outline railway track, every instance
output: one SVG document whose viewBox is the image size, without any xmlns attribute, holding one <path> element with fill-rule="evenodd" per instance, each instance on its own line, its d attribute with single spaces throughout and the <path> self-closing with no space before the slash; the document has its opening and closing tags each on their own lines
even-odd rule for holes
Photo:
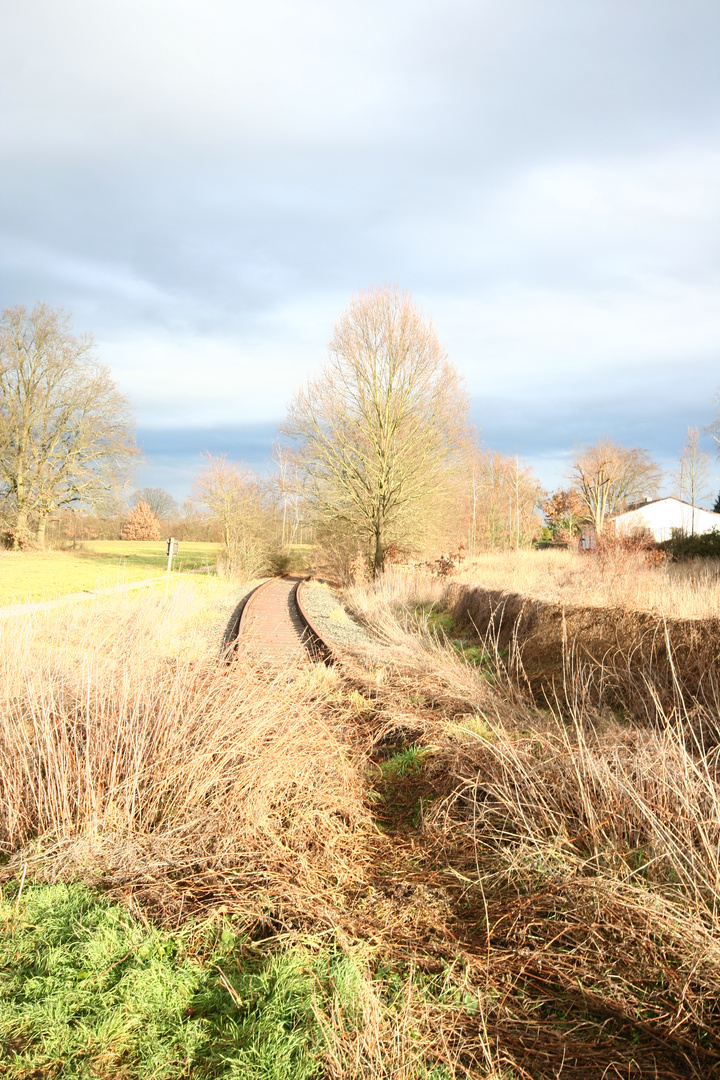
<svg viewBox="0 0 720 1080">
<path fill-rule="evenodd" d="M 259 586 L 246 598 L 236 622 L 236 631 L 233 635 L 238 645 L 242 645 L 254 660 L 267 665 L 278 666 L 292 663 L 309 656 L 313 659 L 326 659 L 332 656 L 334 650 L 324 639 L 308 615 L 303 603 L 302 592 L 306 578 L 291 575 L 270 579 Z"/>
</svg>

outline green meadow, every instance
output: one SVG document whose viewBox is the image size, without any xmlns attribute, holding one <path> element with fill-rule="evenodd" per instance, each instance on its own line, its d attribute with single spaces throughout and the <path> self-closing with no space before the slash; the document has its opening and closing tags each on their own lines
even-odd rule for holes
<svg viewBox="0 0 720 1080">
<path fill-rule="evenodd" d="M 43 552 L 0 552 L 0 606 L 53 599 L 66 594 L 95 591 L 162 575 L 166 569 L 165 540 L 157 541 L 85 541 L 75 550 Z M 220 545 L 212 542 L 181 542 L 178 555 L 173 561 L 173 572 L 181 573 L 214 565 Z"/>
</svg>

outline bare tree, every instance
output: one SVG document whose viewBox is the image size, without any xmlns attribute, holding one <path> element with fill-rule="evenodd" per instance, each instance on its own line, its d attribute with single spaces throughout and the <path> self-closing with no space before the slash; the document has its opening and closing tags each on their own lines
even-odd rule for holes
<svg viewBox="0 0 720 1080">
<path fill-rule="evenodd" d="M 271 561 L 272 545 L 272 515 L 265 490 L 253 473 L 241 464 L 227 461 L 226 456 L 203 453 L 205 465 L 192 486 L 194 500 L 206 508 L 221 530 L 224 563 L 230 574 L 250 578 L 267 569 Z"/>
<path fill-rule="evenodd" d="M 622 509 L 629 500 L 654 496 L 657 492 L 662 475 L 662 470 L 643 449 L 625 447 L 609 438 L 605 438 L 590 446 L 575 450 L 569 477 L 577 490 L 584 507 L 587 520 L 593 524 L 597 535 L 602 535 L 606 517 Z"/>
<path fill-rule="evenodd" d="M 95 359 L 92 338 L 77 338 L 71 331 L 69 318 L 39 302 L 29 314 L 23 306 L 5 309 L 0 324 L 0 492 L 15 547 L 29 543 L 34 528 L 38 544 L 43 545 L 47 518 L 54 510 L 74 506 L 95 506 L 110 497 L 137 453 L 129 404 L 119 392 L 107 369 Z"/>
<path fill-rule="evenodd" d="M 168 520 L 179 513 L 179 507 L 174 498 L 162 487 L 146 487 L 134 492 L 129 501 L 131 506 L 135 507 L 141 501 L 146 503 L 155 517 L 159 520 Z"/>
<path fill-rule="evenodd" d="M 678 484 L 679 496 L 681 500 L 685 499 L 692 504 L 691 535 L 694 535 L 695 523 L 695 508 L 698 502 L 709 495 L 710 491 L 708 485 L 710 473 L 709 460 L 709 454 L 700 447 L 700 433 L 697 426 L 693 427 L 688 426 L 685 440 L 681 451 L 677 468 L 675 474 Z"/>
<path fill-rule="evenodd" d="M 286 446 L 281 443 L 277 443 L 273 446 L 272 457 L 277 468 L 276 487 L 281 517 L 281 527 L 280 546 L 282 550 L 289 552 L 301 527 L 303 503 L 302 498 L 302 479 L 299 475 L 297 463 Z"/>
<path fill-rule="evenodd" d="M 383 288 L 356 295 L 336 325 L 323 373 L 293 396 L 284 432 L 296 441 L 298 462 L 304 476 L 306 498 L 320 526 L 354 535 L 368 551 L 375 572 L 381 569 L 388 543 L 408 544 L 420 540 L 428 518 L 448 476 L 460 460 L 459 445 L 466 426 L 468 402 L 462 384 L 430 324 L 412 302 L 409 293 Z"/>
<path fill-rule="evenodd" d="M 463 502 L 467 507 L 467 550 L 472 557 L 478 549 L 515 548 L 529 544 L 539 532 L 541 525 L 536 509 L 544 493 L 542 487 L 530 468 L 516 456 L 509 458 L 498 452 L 476 446 L 471 449 L 468 464 L 462 475 L 468 480 Z"/>
</svg>

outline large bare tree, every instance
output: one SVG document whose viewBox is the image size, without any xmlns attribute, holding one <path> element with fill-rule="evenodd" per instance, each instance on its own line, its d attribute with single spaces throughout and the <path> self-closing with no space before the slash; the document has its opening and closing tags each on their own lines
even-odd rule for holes
<svg viewBox="0 0 720 1080">
<path fill-rule="evenodd" d="M 152 513 L 159 521 L 168 520 L 179 514 L 178 504 L 171 494 L 161 487 L 144 487 L 143 489 L 135 490 L 129 500 L 129 504 L 134 508 L 142 501 L 150 508 Z"/>
<path fill-rule="evenodd" d="M 137 454 L 129 402 L 118 390 L 107 369 L 95 359 L 92 338 L 74 336 L 67 315 L 40 302 L 29 312 L 22 306 L 5 309 L 0 324 L 0 492 L 15 547 L 29 542 L 33 533 L 42 546 L 48 514 L 59 508 L 81 505 L 91 507 L 109 497 Z"/>
<path fill-rule="evenodd" d="M 569 476 L 585 508 L 587 520 L 592 523 L 598 536 L 602 535 L 606 517 L 622 509 L 628 501 L 656 495 L 662 475 L 662 470 L 643 449 L 626 447 L 606 437 L 587 447 L 575 450 Z"/>
<path fill-rule="evenodd" d="M 297 445 L 297 459 L 305 479 L 305 495 L 317 519 L 323 526 L 354 535 L 370 556 L 375 572 L 381 569 L 388 544 L 417 542 L 451 471 L 460 463 L 460 446 L 465 433 L 468 404 L 466 393 L 432 326 L 405 291 L 386 287 L 356 295 L 337 323 L 329 347 L 329 357 L 320 375 L 294 394 L 284 431 Z"/>
</svg>

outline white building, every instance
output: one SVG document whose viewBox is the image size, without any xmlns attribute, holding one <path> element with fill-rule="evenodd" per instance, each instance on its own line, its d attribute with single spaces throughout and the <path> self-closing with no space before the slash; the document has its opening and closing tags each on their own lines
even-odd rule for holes
<svg viewBox="0 0 720 1080">
<path fill-rule="evenodd" d="M 674 534 L 693 535 L 708 533 L 715 529 L 720 532 L 720 513 L 715 513 L 690 504 L 672 496 L 660 499 L 649 500 L 611 518 L 618 533 L 628 536 L 634 533 L 645 531 L 651 533 L 657 542 L 669 540 Z"/>
</svg>

